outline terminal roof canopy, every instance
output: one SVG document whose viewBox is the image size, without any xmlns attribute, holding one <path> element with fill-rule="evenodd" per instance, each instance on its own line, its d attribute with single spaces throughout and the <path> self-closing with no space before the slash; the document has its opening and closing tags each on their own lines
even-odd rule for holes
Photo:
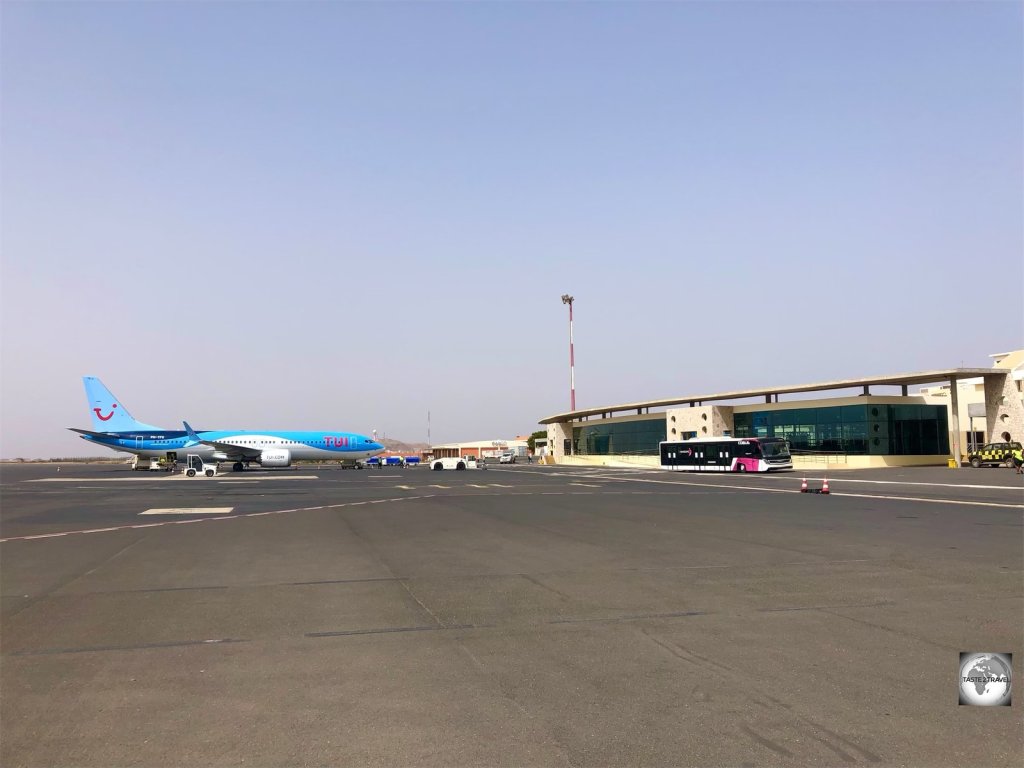
<svg viewBox="0 0 1024 768">
<path fill-rule="evenodd" d="M 912 386 L 977 377 L 1005 376 L 1010 372 L 1004 368 L 954 368 L 942 370 L 868 377 L 798 385 L 772 387 L 635 402 L 567 412 L 544 418 L 538 423 L 546 424 L 572 421 L 595 415 L 673 406 L 678 405 L 750 398 L 781 394 L 847 389 L 871 386 Z"/>
</svg>

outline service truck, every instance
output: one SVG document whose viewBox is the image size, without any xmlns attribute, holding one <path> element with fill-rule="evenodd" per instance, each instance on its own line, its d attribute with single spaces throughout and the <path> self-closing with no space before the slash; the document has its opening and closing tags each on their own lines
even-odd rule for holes
<svg viewBox="0 0 1024 768">
<path fill-rule="evenodd" d="M 432 460 L 430 468 L 436 471 L 446 470 L 487 469 L 486 465 L 483 461 L 479 461 L 474 457 L 468 456 L 466 457 L 445 457 Z"/>
<path fill-rule="evenodd" d="M 217 473 L 217 464 L 208 464 L 204 462 L 201 456 L 193 454 L 188 454 L 186 462 L 185 476 L 190 477 L 194 477 L 198 475 L 203 475 L 207 477 L 214 477 Z"/>
</svg>

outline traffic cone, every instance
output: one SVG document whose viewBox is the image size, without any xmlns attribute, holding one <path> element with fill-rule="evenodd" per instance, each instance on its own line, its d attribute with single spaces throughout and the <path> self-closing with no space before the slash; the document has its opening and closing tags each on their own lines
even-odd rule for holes
<svg viewBox="0 0 1024 768">
<path fill-rule="evenodd" d="M 807 481 L 805 477 L 804 479 L 803 477 L 800 490 L 801 493 L 807 493 L 808 491 Z"/>
<path fill-rule="evenodd" d="M 821 494 L 830 494 L 829 484 L 827 478 L 824 478 L 823 482 L 823 486 L 821 490 Z"/>
</svg>

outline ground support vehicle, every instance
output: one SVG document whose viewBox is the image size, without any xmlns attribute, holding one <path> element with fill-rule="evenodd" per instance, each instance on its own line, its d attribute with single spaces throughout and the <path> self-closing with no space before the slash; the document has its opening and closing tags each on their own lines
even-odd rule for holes
<svg viewBox="0 0 1024 768">
<path fill-rule="evenodd" d="M 477 469 L 483 470 L 487 468 L 485 463 L 473 457 L 444 457 L 435 459 L 431 461 L 430 468 L 435 471 L 450 469 L 456 470 Z"/>
<path fill-rule="evenodd" d="M 134 456 L 131 463 L 132 469 L 138 471 L 160 471 L 173 472 L 176 468 L 177 463 L 175 454 L 170 454 L 166 457 L 144 457 L 137 455 Z"/>
<path fill-rule="evenodd" d="M 977 468 L 984 466 L 996 466 L 1001 465 L 1012 466 L 1012 451 L 1020 448 L 1022 444 L 1015 442 L 996 442 L 986 444 L 974 452 L 968 453 L 968 461 L 972 467 Z"/>
<path fill-rule="evenodd" d="M 194 477 L 199 474 L 209 477 L 214 477 L 217 473 L 217 464 L 208 464 L 204 462 L 201 456 L 193 454 L 187 456 L 185 473 L 187 477 Z"/>
<path fill-rule="evenodd" d="M 724 438 L 694 439 L 683 441 L 666 441 L 660 443 L 660 463 L 662 469 L 677 471 L 762 472 L 794 468 L 788 442 L 781 438 Z"/>
</svg>

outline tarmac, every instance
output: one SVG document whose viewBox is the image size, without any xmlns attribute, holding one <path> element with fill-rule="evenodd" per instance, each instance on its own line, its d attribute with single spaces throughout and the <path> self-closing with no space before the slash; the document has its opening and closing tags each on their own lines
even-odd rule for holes
<svg viewBox="0 0 1024 768">
<path fill-rule="evenodd" d="M 0 763 L 4 766 L 362 765 L 471 766 L 1019 766 L 1024 760 L 1024 612 L 1024 478 L 1006 469 L 917 468 L 851 471 L 830 479 L 830 495 L 799 493 L 802 474 L 728 475 L 556 466 L 494 466 L 485 471 L 355 470 L 311 466 L 194 478 L 129 471 L 125 465 L 3 465 L 0 469 Z M 971 707 L 958 704 L 959 653 L 972 651 L 1011 652 L 1018 699 L 1009 707 Z M 822 487 L 819 472 L 806 475 L 811 488 Z"/>
</svg>

